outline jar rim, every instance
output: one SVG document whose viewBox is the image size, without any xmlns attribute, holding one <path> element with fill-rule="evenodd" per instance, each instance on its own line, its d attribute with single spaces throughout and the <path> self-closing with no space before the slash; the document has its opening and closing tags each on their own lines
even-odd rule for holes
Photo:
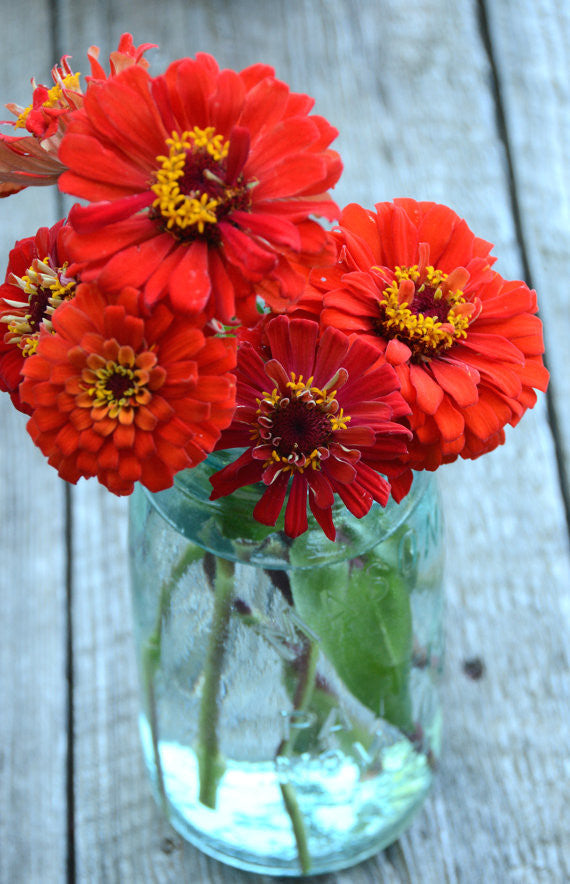
<svg viewBox="0 0 570 884">
<path fill-rule="evenodd" d="M 261 564 L 268 569 L 286 569 L 290 567 L 288 552 L 293 540 L 283 533 L 283 512 L 274 527 L 266 526 L 253 520 L 253 508 L 267 487 L 261 483 L 245 486 L 226 497 L 210 500 L 211 485 L 208 477 L 240 456 L 240 450 L 214 452 L 194 468 L 179 472 L 170 488 L 157 492 L 141 488 L 152 508 L 179 533 L 208 551 L 232 560 Z M 410 492 L 398 504 L 391 497 L 384 508 L 374 502 L 369 513 L 360 519 L 352 515 L 338 496 L 333 507 L 333 520 L 337 529 L 337 541 L 329 541 L 309 513 L 309 531 L 316 532 L 316 543 L 309 568 L 319 563 L 319 559 L 331 563 L 362 554 L 389 537 L 407 520 L 436 480 L 433 473 L 415 472 Z M 369 527 L 373 523 L 374 529 L 371 536 Z"/>
</svg>

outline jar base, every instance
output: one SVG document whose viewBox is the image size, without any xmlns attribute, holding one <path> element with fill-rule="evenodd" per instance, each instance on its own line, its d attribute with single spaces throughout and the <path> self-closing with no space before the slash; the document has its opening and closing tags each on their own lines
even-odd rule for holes
<svg viewBox="0 0 570 884">
<path fill-rule="evenodd" d="M 427 758 L 404 737 L 382 751 L 377 775 L 366 774 L 361 780 L 357 762 L 339 752 L 330 757 L 328 771 L 321 760 L 298 757 L 289 770 L 277 771 L 274 763 L 229 762 L 218 788 L 216 809 L 212 810 L 198 801 L 198 767 L 195 753 L 178 743 L 161 741 L 159 751 L 169 820 L 183 838 L 208 855 L 226 864 L 251 872 L 294 877 L 302 875 L 290 819 L 285 810 L 281 786 L 284 782 L 292 785 L 304 823 L 311 862 L 310 875 L 338 871 L 352 866 L 374 855 L 397 839 L 422 804 L 431 786 L 433 771 Z M 148 723 L 141 717 L 141 731 L 144 753 L 158 803 L 162 804 Z"/>
</svg>

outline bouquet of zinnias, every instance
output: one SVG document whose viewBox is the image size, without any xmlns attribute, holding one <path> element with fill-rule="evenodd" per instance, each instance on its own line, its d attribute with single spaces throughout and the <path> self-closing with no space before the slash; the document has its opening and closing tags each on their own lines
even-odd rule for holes
<svg viewBox="0 0 570 884">
<path fill-rule="evenodd" d="M 138 481 L 154 492 L 169 487 L 178 471 L 193 467 L 215 449 L 242 449 L 238 457 L 212 478 L 214 498 L 259 481 L 267 486 L 252 515 L 271 526 L 285 506 L 285 531 L 294 538 L 307 528 L 307 504 L 328 538 L 336 535 L 330 511 L 336 494 L 357 518 L 392 495 L 399 501 L 409 490 L 414 470 L 432 470 L 459 457 L 475 458 L 504 442 L 504 425 L 516 423 L 548 382 L 535 294 L 521 281 L 508 282 L 492 269 L 491 245 L 476 236 L 449 207 L 402 198 L 367 210 L 353 203 L 340 212 L 328 193 L 341 175 L 341 158 L 329 147 L 337 132 L 325 119 L 310 112 L 314 101 L 289 89 L 266 64 L 256 64 L 240 72 L 221 70 L 209 54 L 174 61 L 161 76 L 150 76 L 144 54 L 150 45 L 137 46 L 124 34 L 105 74 L 96 47 L 90 48 L 91 74 L 83 91 L 65 56 L 53 70 L 53 87 L 35 86 L 30 107 L 10 106 L 18 136 L 0 136 L 0 187 L 4 197 L 28 186 L 52 185 L 87 202 L 72 208 L 68 218 L 15 244 L 0 295 L 0 386 L 29 417 L 28 432 L 63 479 L 95 477 L 116 494 L 129 494 Z M 314 218 L 340 222 L 331 232 Z"/>
<path fill-rule="evenodd" d="M 66 57 L 53 70 L 53 87 L 34 86 L 32 105 L 9 105 L 17 135 L 0 136 L 0 196 L 29 186 L 54 186 L 83 200 L 65 218 L 14 244 L 0 298 L 0 389 L 28 416 L 27 431 L 62 478 L 73 483 L 92 476 L 117 495 L 131 494 L 136 483 L 160 493 L 179 473 L 169 510 L 164 496 L 135 493 L 131 509 L 131 557 L 145 714 L 140 732 L 156 795 L 179 831 L 214 856 L 259 871 L 337 870 L 391 843 L 424 799 L 439 746 L 439 713 L 433 690 L 441 667 L 440 613 L 441 556 L 436 497 L 423 497 L 419 481 L 403 506 L 384 508 L 391 496 L 398 502 L 407 497 L 415 471 L 433 470 L 460 457 L 474 459 L 503 443 L 506 424 L 513 425 L 547 388 L 536 294 L 522 281 L 505 281 L 493 268 L 492 245 L 476 236 L 451 208 L 402 198 L 370 210 L 351 203 L 341 211 L 327 193 L 339 181 L 342 161 L 330 145 L 338 132 L 312 110 L 313 101 L 275 78 L 272 67 L 256 64 L 239 72 L 221 69 L 209 54 L 176 60 L 159 76 L 150 76 L 144 52 L 125 34 L 111 56 L 108 76 L 95 46 L 84 92 Z M 187 512 L 181 528 L 175 510 L 178 490 Z M 384 534 L 375 519 L 399 510 Z M 177 537 L 153 528 L 159 515 Z"/>
</svg>

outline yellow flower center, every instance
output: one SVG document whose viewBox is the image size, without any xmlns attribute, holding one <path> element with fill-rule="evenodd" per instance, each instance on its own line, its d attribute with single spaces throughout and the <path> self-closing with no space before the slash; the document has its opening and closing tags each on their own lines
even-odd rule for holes
<svg viewBox="0 0 570 884">
<path fill-rule="evenodd" d="M 70 300 L 75 294 L 76 280 L 66 277 L 67 262 L 60 268 L 53 267 L 48 256 L 41 260 L 35 259 L 22 277 L 11 274 L 8 281 L 27 295 L 27 301 L 3 298 L 3 304 L 10 309 L 0 316 L 0 321 L 8 326 L 4 342 L 17 345 L 25 358 L 36 353 L 41 329 L 45 328 L 49 333 L 53 331 L 51 317 L 58 306 L 65 300 Z"/>
<path fill-rule="evenodd" d="M 305 381 L 302 376 L 291 372 L 291 380 L 286 384 L 289 394 L 284 396 L 276 386 L 271 393 L 264 392 L 258 402 L 257 425 L 252 428 L 252 436 L 258 445 L 273 447 L 264 467 L 277 463 L 282 471 L 303 473 L 305 469 L 320 469 L 322 458 L 328 456 L 328 446 L 332 433 L 337 430 L 346 429 L 351 417 L 344 414 L 335 397 L 337 392 L 326 387 L 322 389 L 314 386 L 312 377 Z M 339 379 L 337 374 L 330 384 Z"/>
<path fill-rule="evenodd" d="M 190 239 L 198 235 L 212 235 L 218 222 L 232 207 L 249 208 L 248 190 L 240 179 L 232 187 L 224 184 L 225 164 L 229 150 L 229 142 L 211 126 L 204 129 L 195 126 L 192 131 L 172 132 L 172 137 L 166 140 L 169 155 L 160 155 L 156 158 L 160 166 L 154 173 L 154 183 L 149 187 L 156 197 L 152 204 L 151 214 L 160 220 L 165 229 L 182 239 Z"/>
<path fill-rule="evenodd" d="M 411 348 L 414 355 L 428 358 L 451 347 L 457 341 L 465 337 L 475 307 L 465 299 L 462 289 L 453 286 L 453 280 L 445 273 L 429 265 L 420 270 L 418 265 L 407 267 L 396 267 L 392 283 L 385 289 L 379 303 L 382 315 L 378 323 L 380 332 L 390 338 L 394 337 L 403 341 Z"/>
<path fill-rule="evenodd" d="M 64 90 L 79 91 L 80 88 L 79 83 L 80 73 L 75 73 L 66 76 L 48 90 L 48 98 L 40 105 L 44 108 L 50 108 L 58 106 L 61 103 L 64 96 Z M 17 128 L 24 128 L 29 114 L 33 108 L 33 103 L 23 110 L 19 115 L 14 125 Z"/>
</svg>

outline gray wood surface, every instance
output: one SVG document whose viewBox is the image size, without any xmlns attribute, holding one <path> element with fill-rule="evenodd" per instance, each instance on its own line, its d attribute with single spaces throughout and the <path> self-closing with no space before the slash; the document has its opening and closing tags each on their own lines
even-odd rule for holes
<svg viewBox="0 0 570 884">
<path fill-rule="evenodd" d="M 86 47 L 99 43 L 104 58 L 124 30 L 161 47 L 150 56 L 156 73 L 177 57 L 206 49 L 231 68 L 265 60 L 295 89 L 314 95 L 317 109 L 342 131 L 337 143 L 346 168 L 335 194 L 339 202 L 372 203 L 401 195 L 444 202 L 456 209 L 479 235 L 496 243 L 497 269 L 511 279 L 529 275 L 539 294 L 553 379 L 551 391 L 508 437 L 508 444 L 480 461 L 454 464 L 440 470 L 447 524 L 448 586 L 445 748 L 437 786 L 407 834 L 388 850 L 352 870 L 319 878 L 325 884 L 480 882 L 545 883 L 570 881 L 569 781 L 570 773 L 569 556 L 564 483 L 570 461 L 568 403 L 569 222 L 570 6 L 557 0 L 269 0 L 162 0 L 128 8 L 116 0 L 100 5 L 68 0 L 25 0 L 5 7 L 0 41 L 1 100 L 27 102 L 29 77 L 48 83 L 50 65 L 65 52 L 73 55 L 74 69 L 86 72 Z M 126 504 L 95 484 L 81 482 L 69 495 L 26 436 L 23 418 L 0 396 L 1 432 L 0 737 L 0 882 L 133 882 L 242 884 L 272 880 L 227 868 L 184 845 L 156 811 L 145 779 L 136 725 L 137 699 L 126 569 Z M 0 203 L 0 243 L 3 256 L 14 241 L 58 217 L 54 192 L 35 190 Z M 463 671 L 464 660 L 477 656 L 486 664 L 482 679 L 473 682 Z"/>
</svg>

